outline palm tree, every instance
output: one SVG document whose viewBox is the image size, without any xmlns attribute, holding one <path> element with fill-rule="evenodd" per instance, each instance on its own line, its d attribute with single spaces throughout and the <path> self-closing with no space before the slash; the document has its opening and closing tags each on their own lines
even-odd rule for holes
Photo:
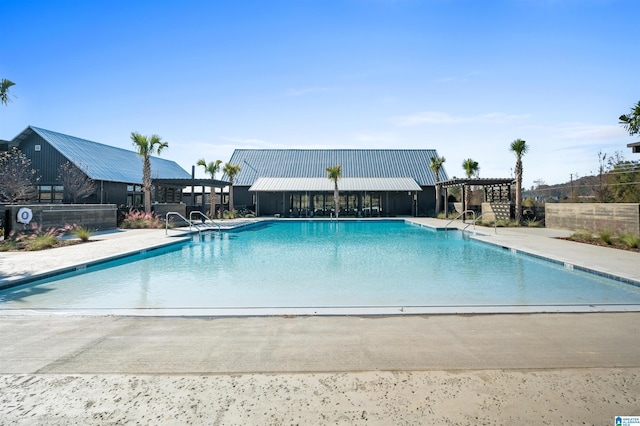
<svg viewBox="0 0 640 426">
<path fill-rule="evenodd" d="M 222 161 L 217 159 L 215 162 L 211 162 L 207 163 L 204 159 L 200 159 L 196 162 L 198 166 L 203 166 L 206 173 L 210 175 L 212 180 L 215 180 L 215 176 L 220 170 L 221 165 Z M 215 216 L 215 187 L 212 183 L 211 190 L 211 207 L 210 214 L 213 219 Z"/>
<path fill-rule="evenodd" d="M 480 169 L 478 162 L 469 158 L 463 161 L 462 166 L 468 179 L 478 175 Z M 471 200 L 471 190 L 470 186 L 466 185 L 464 187 L 464 208 L 465 210 L 469 209 Z"/>
<path fill-rule="evenodd" d="M 443 166 L 443 163 L 447 160 L 443 157 L 436 157 L 430 157 L 430 163 L 429 168 L 434 172 L 436 185 L 435 187 L 436 205 L 435 212 L 437 216 L 440 211 L 441 206 L 440 205 L 441 191 L 440 178 L 439 173 Z"/>
<path fill-rule="evenodd" d="M 328 179 L 334 182 L 334 196 L 335 216 L 337 220 L 339 211 L 339 196 L 338 181 L 341 176 L 341 165 L 339 164 L 332 167 L 327 167 L 326 170 L 328 174 Z"/>
<path fill-rule="evenodd" d="M 235 177 L 242 169 L 238 165 L 234 165 L 230 163 L 226 163 L 224 166 L 223 171 L 229 178 L 229 212 L 233 212 L 234 209 L 233 204 L 233 185 Z"/>
<path fill-rule="evenodd" d="M 510 146 L 510 151 L 516 155 L 515 175 L 516 183 L 515 217 L 516 222 L 520 222 L 522 215 L 522 184 L 523 172 L 522 157 L 529 151 L 525 141 L 521 139 L 515 139 Z"/>
<path fill-rule="evenodd" d="M 137 154 L 143 158 L 143 181 L 144 201 L 145 213 L 151 213 L 151 167 L 150 156 L 156 153 L 159 155 L 163 149 L 168 147 L 168 142 L 162 141 L 160 137 L 154 134 L 150 137 L 142 135 L 137 132 L 131 132 L 131 139 L 137 150 Z"/>
<path fill-rule="evenodd" d="M 621 115 L 619 118 L 620 122 L 623 126 L 628 132 L 631 137 L 636 134 L 640 134 L 640 101 L 631 109 L 631 113 L 628 115 Z"/>
<path fill-rule="evenodd" d="M 15 85 L 16 84 L 7 79 L 3 79 L 1 80 L 0 81 L 0 104 L 8 105 L 7 104 L 12 101 L 11 100 L 9 96 L 9 89 L 10 87 Z"/>
</svg>

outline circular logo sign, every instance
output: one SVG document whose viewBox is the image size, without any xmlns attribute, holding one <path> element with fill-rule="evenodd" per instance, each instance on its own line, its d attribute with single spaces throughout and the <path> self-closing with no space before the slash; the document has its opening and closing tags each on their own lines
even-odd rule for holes
<svg viewBox="0 0 640 426">
<path fill-rule="evenodd" d="M 33 216 L 32 210 L 28 208 L 24 207 L 18 210 L 17 217 L 17 222 L 25 224 L 27 224 L 32 220 Z"/>
</svg>

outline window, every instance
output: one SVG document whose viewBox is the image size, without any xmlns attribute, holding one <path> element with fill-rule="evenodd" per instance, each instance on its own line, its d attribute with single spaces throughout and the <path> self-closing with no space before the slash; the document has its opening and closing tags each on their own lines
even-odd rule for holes
<svg viewBox="0 0 640 426">
<path fill-rule="evenodd" d="M 141 185 L 127 185 L 127 207 L 131 207 L 135 208 L 142 207 L 144 202 L 143 199 L 143 193 Z"/>
<path fill-rule="evenodd" d="M 60 185 L 38 185 L 38 202 L 43 203 L 62 203 L 64 194 L 64 187 Z"/>
</svg>

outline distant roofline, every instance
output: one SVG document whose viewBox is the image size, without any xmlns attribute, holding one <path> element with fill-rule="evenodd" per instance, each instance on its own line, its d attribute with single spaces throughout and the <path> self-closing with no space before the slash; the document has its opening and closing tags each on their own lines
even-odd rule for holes
<svg viewBox="0 0 640 426">
<path fill-rule="evenodd" d="M 635 153 L 640 153 L 640 140 L 639 142 L 631 143 L 627 144 L 627 147 L 632 148 L 632 152 Z"/>
<path fill-rule="evenodd" d="M 176 179 L 168 178 L 159 178 L 157 179 L 152 179 L 152 182 L 161 185 L 181 186 L 185 187 L 190 186 L 202 186 L 223 188 L 224 187 L 229 186 L 230 182 L 219 180 L 206 179 L 174 178 Z"/>
<path fill-rule="evenodd" d="M 516 181 L 512 178 L 455 178 L 439 182 L 440 185 L 445 188 L 467 185 L 485 186 L 500 185 L 512 184 Z"/>
<path fill-rule="evenodd" d="M 437 151 L 437 148 L 263 148 L 240 148 L 234 149 L 234 153 L 236 151 Z"/>
</svg>

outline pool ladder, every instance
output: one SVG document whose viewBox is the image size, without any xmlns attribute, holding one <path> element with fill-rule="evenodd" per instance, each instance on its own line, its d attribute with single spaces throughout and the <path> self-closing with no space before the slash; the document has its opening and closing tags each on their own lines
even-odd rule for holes
<svg viewBox="0 0 640 426">
<path fill-rule="evenodd" d="M 471 213 L 473 216 L 472 221 L 466 224 L 466 226 L 461 230 L 464 231 L 470 226 L 473 225 L 474 232 L 475 230 L 476 222 L 482 218 L 483 214 L 480 214 L 477 218 L 475 215 L 475 211 L 471 210 L 465 210 L 453 219 L 448 222 L 445 226 L 445 230 L 448 230 L 448 226 L 456 220 L 468 213 Z M 494 233 L 497 233 L 496 221 L 494 219 Z"/>
<path fill-rule="evenodd" d="M 169 233 L 168 232 L 169 216 L 177 216 L 185 222 L 189 224 L 189 229 L 191 232 L 192 227 L 197 229 L 200 237 L 203 230 L 210 230 L 217 229 L 219 232 L 221 229 L 221 224 L 217 223 L 200 211 L 195 210 L 190 212 L 189 219 L 185 218 L 183 215 L 178 212 L 167 212 L 165 216 L 165 234 Z M 198 214 L 206 220 L 210 221 L 210 223 L 203 222 L 201 223 L 195 223 L 193 219 L 193 214 Z"/>
</svg>

